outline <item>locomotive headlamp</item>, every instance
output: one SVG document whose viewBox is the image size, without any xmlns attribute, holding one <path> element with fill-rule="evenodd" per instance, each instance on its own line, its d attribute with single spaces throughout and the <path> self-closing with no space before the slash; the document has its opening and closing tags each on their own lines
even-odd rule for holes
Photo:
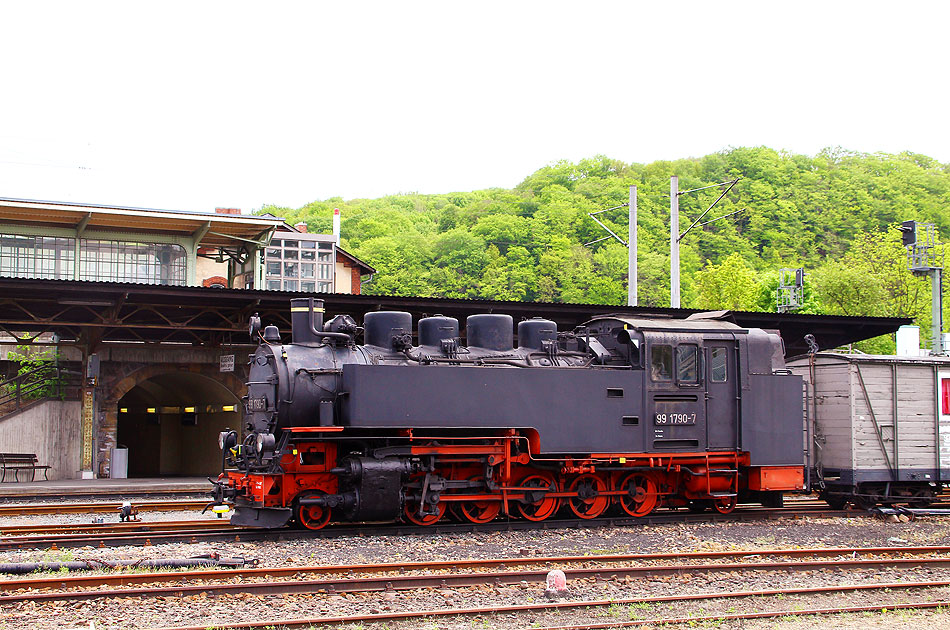
<svg viewBox="0 0 950 630">
<path fill-rule="evenodd" d="M 227 430 L 219 433 L 218 444 L 222 451 L 229 449 L 236 445 L 237 441 L 237 435 L 235 431 L 231 430 Z"/>
<path fill-rule="evenodd" d="M 273 450 L 275 445 L 275 438 L 273 434 L 267 433 L 258 433 L 256 438 L 257 452 L 260 453 Z"/>
</svg>

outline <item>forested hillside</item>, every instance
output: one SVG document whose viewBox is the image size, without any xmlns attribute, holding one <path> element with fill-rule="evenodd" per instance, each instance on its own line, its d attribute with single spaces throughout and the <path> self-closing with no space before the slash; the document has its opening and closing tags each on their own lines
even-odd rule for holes
<svg viewBox="0 0 950 630">
<path fill-rule="evenodd" d="M 929 326 L 929 284 L 909 274 L 896 225 L 907 219 L 936 223 L 942 234 L 950 227 L 950 166 L 918 154 L 861 154 L 829 149 L 814 157 L 783 153 L 763 147 L 734 149 L 696 158 L 631 165 L 602 156 L 546 166 L 527 176 L 517 187 L 434 195 L 402 194 L 373 199 L 316 201 L 298 209 L 265 206 L 262 211 L 285 217 L 290 224 L 304 220 L 312 231 L 329 232 L 333 207 L 342 209 L 342 246 L 380 271 L 363 291 L 378 294 L 622 304 L 626 301 L 627 252 L 616 240 L 583 246 L 607 234 L 586 213 L 627 203 L 629 185 L 638 185 L 639 237 L 639 303 L 669 306 L 669 176 L 678 174 L 680 191 L 743 178 L 706 218 L 710 219 L 742 208 L 742 213 L 693 231 L 681 243 L 682 306 L 774 311 L 779 267 L 806 268 L 806 312 L 831 314 L 913 316 L 921 326 Z M 681 232 L 721 193 L 718 188 L 680 196 Z M 626 239 L 627 210 L 622 208 L 598 216 Z"/>
</svg>

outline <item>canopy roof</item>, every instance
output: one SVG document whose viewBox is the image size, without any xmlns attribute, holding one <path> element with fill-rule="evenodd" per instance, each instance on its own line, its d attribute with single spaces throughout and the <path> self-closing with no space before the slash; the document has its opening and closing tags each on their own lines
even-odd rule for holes
<svg viewBox="0 0 950 630">
<path fill-rule="evenodd" d="M 308 294 L 293 292 L 58 280 L 0 278 L 0 331 L 14 332 L 23 339 L 42 332 L 56 332 L 65 343 L 111 342 L 154 343 L 170 342 L 209 345 L 248 344 L 247 324 L 250 314 L 259 313 L 264 323 L 278 325 L 284 334 L 289 334 L 290 299 Z M 481 313 L 507 313 L 516 320 L 540 316 L 556 321 L 559 330 L 569 330 L 607 312 L 639 320 L 647 318 L 685 319 L 694 312 L 686 309 L 523 302 L 338 294 L 313 294 L 325 301 L 326 317 L 349 313 L 361 322 L 364 312 L 378 310 L 401 310 L 411 312 L 414 321 L 423 316 L 438 314 L 459 318 L 463 327 L 466 316 Z M 821 349 L 829 349 L 895 331 L 912 320 L 901 318 L 823 316 L 730 311 L 715 314 L 715 319 L 690 319 L 696 327 L 728 327 L 727 321 L 740 326 L 778 330 L 782 334 L 787 357 L 808 352 L 804 336 L 811 333 Z"/>
<path fill-rule="evenodd" d="M 234 246 L 237 242 L 250 241 L 260 244 L 270 232 L 283 223 L 280 218 L 233 214 L 199 213 L 83 204 L 77 203 L 0 198 L 0 224 L 22 225 L 40 229 L 47 227 L 63 228 L 76 230 L 78 235 L 90 229 L 133 234 L 156 234 L 181 237 L 199 237 L 201 246 L 214 247 Z"/>
</svg>

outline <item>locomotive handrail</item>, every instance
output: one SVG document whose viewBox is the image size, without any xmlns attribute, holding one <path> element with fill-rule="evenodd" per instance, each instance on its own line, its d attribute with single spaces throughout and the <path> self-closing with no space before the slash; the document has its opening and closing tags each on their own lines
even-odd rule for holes
<svg viewBox="0 0 950 630">
<path fill-rule="evenodd" d="M 460 364 L 483 365 L 491 364 L 498 365 L 509 365 L 522 368 L 547 368 L 551 366 L 543 366 L 534 364 L 527 355 L 523 358 L 524 362 L 520 362 L 515 358 L 508 359 L 484 357 L 470 359 L 464 358 L 437 357 L 421 354 L 413 355 L 410 350 L 406 350 L 402 353 L 409 359 L 418 363 L 431 364 L 443 363 L 448 364 Z M 598 357 L 579 352 L 575 353 L 564 352 L 559 356 L 568 355 L 590 358 L 583 364 L 574 366 L 570 365 L 558 366 L 569 368 L 588 368 Z M 618 366 L 627 369 L 631 366 Z"/>
</svg>

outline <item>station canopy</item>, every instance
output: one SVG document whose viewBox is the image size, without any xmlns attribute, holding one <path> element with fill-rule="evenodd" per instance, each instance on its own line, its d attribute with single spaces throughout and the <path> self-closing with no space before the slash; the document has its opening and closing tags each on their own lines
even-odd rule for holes
<svg viewBox="0 0 950 630">
<path fill-rule="evenodd" d="M 294 292 L 60 280 L 0 278 L 0 331 L 13 335 L 2 343 L 27 343 L 41 333 L 56 333 L 62 343 L 85 346 L 92 351 L 101 343 L 138 344 L 172 343 L 210 346 L 251 345 L 247 330 L 248 318 L 257 312 L 265 325 L 276 324 L 289 342 L 290 300 L 308 295 Z M 698 311 L 685 309 L 407 297 L 340 294 L 313 294 L 325 302 L 326 318 L 348 313 L 361 323 L 364 312 L 379 310 L 399 310 L 411 312 L 413 319 L 439 314 L 458 318 L 463 328 L 466 316 L 481 313 L 502 313 L 511 315 L 515 321 L 538 316 L 555 321 L 559 330 L 568 331 L 598 315 L 617 313 L 638 317 L 684 318 Z M 820 349 L 827 350 L 895 331 L 912 320 L 904 318 L 828 316 L 728 311 L 715 314 L 717 318 L 745 327 L 757 327 L 781 332 L 788 357 L 808 352 L 805 334 L 813 335 Z"/>
<path fill-rule="evenodd" d="M 200 234 L 201 246 L 213 248 L 233 246 L 240 242 L 251 242 L 262 246 L 267 241 L 263 237 L 282 224 L 282 220 L 274 217 L 252 216 L 236 214 L 211 214 L 180 211 L 168 211 L 112 206 L 103 206 L 73 203 L 0 198 L 0 225 L 21 225 L 40 230 L 44 227 L 72 229 L 80 233 L 90 229 L 99 229 L 111 232 L 123 232 L 131 234 L 156 234 L 173 237 L 192 237 Z"/>
</svg>

